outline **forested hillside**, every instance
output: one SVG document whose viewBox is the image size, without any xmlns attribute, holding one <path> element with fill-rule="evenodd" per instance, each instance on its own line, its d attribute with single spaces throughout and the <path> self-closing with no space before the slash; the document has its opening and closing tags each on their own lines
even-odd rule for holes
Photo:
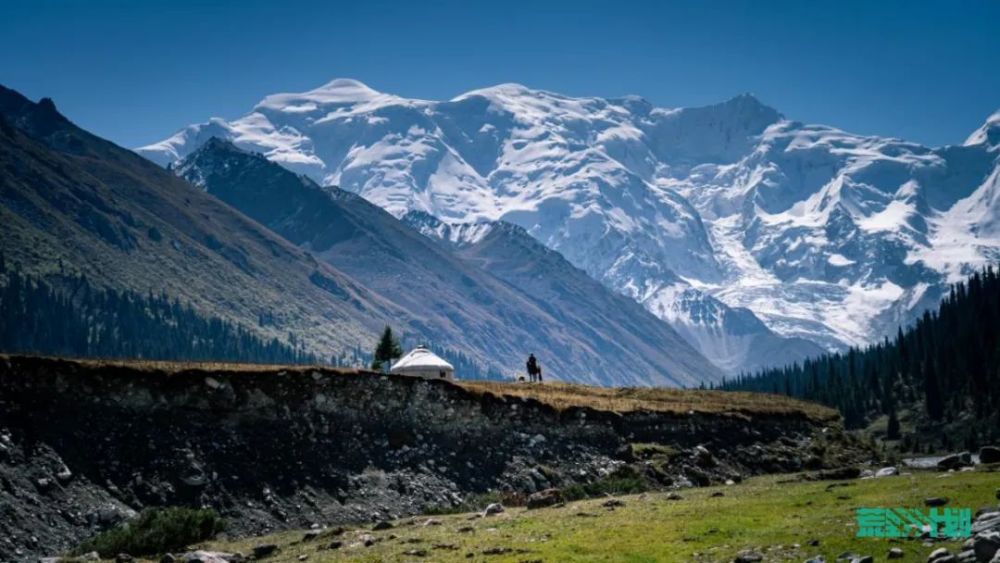
<svg viewBox="0 0 1000 563">
<path fill-rule="evenodd" d="M 827 356 L 791 366 L 739 377 L 722 385 L 723 389 L 778 393 L 819 402 L 840 409 L 849 428 L 865 427 L 882 416 L 886 416 L 885 434 L 888 439 L 900 439 L 903 450 L 972 447 L 1000 436 L 997 421 L 1000 392 L 1000 272 L 989 267 L 953 287 L 936 312 L 927 311 L 911 328 L 899 330 L 896 337 L 865 348 Z"/>
<path fill-rule="evenodd" d="M 95 287 L 83 276 L 67 277 L 56 287 L 42 280 L 23 275 L 0 255 L 0 352 L 100 358 L 138 358 L 164 360 L 203 360 L 264 363 L 314 363 L 317 359 L 297 346 L 274 339 L 267 341 L 241 326 L 215 317 L 202 316 L 188 305 L 162 295 L 141 295 L 134 292 Z"/>
</svg>

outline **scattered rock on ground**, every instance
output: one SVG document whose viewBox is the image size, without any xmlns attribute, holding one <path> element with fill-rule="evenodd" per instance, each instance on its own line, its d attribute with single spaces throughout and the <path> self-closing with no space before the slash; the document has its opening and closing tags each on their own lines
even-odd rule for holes
<svg viewBox="0 0 1000 563">
<path fill-rule="evenodd" d="M 983 446 L 979 452 L 979 459 L 980 463 L 996 463 L 1000 462 L 1000 447 L 996 446 Z"/>
<path fill-rule="evenodd" d="M 968 452 L 962 452 L 960 453 L 952 454 L 945 457 L 938 461 L 937 466 L 938 470 L 955 470 L 967 466 L 972 465 L 971 454 Z"/>
<path fill-rule="evenodd" d="M 986 530 L 975 535 L 972 539 L 972 549 L 977 561 L 991 561 L 1000 549 L 1000 531 L 994 529 L 992 530 Z"/>
<path fill-rule="evenodd" d="M 376 523 L 372 528 L 372 530 L 377 531 L 391 529 L 395 526 L 391 523 L 387 521 L 383 520 Z"/>
<path fill-rule="evenodd" d="M 625 502 L 619 499 L 613 498 L 607 500 L 602 503 L 602 506 L 606 508 L 612 508 L 621 507 L 625 506 Z"/>
<path fill-rule="evenodd" d="M 501 513 L 503 513 L 505 510 L 501 503 L 490 503 L 483 512 L 484 516 L 489 516 Z"/>
<path fill-rule="evenodd" d="M 904 551 L 900 548 L 894 547 L 889 549 L 887 556 L 888 559 L 898 559 L 904 557 Z"/>
<path fill-rule="evenodd" d="M 261 544 L 253 547 L 253 554 L 255 558 L 261 558 L 266 557 L 276 552 L 278 548 L 278 546 L 274 544 Z"/>
<path fill-rule="evenodd" d="M 943 547 L 935 550 L 930 553 L 927 560 L 930 563 L 942 560 L 947 557 L 952 557 L 948 549 Z"/>
<path fill-rule="evenodd" d="M 675 492 L 670 492 L 666 497 L 667 500 L 677 501 L 678 500 L 683 500 L 683 497 L 679 494 Z"/>
<path fill-rule="evenodd" d="M 756 551 L 748 549 L 738 552 L 736 558 L 734 559 L 734 563 L 755 563 L 759 562 L 763 560 L 763 555 Z"/>
<path fill-rule="evenodd" d="M 925 506 L 932 507 L 938 507 L 946 505 L 948 503 L 948 499 L 945 497 L 928 497 L 930 498 L 925 498 L 924 502 Z"/>
<path fill-rule="evenodd" d="M 899 468 L 892 466 L 882 468 L 875 472 L 875 477 L 878 478 L 891 476 L 895 476 L 899 474 Z"/>
</svg>

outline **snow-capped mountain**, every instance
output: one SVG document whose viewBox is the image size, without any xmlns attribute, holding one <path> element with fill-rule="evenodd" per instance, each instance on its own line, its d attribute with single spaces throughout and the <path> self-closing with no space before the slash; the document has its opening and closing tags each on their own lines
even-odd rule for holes
<svg viewBox="0 0 1000 563">
<path fill-rule="evenodd" d="M 522 370 L 526 354 L 534 351 L 550 376 L 561 380 L 603 385 L 695 386 L 702 383 L 719 381 L 724 375 L 669 326 L 635 302 L 612 291 L 568 264 L 558 253 L 546 248 L 526 235 L 521 238 L 488 236 L 482 238 L 496 242 L 487 247 L 496 267 L 481 267 L 478 258 L 461 254 L 435 242 L 360 196 L 334 187 L 323 187 L 262 157 L 214 137 L 172 168 L 173 172 L 254 219 L 327 264 L 361 282 L 404 313 L 395 319 L 397 330 L 408 337 L 461 355 L 493 373 L 510 376 Z M 512 283 L 509 274 L 515 269 L 525 283 Z"/>
<path fill-rule="evenodd" d="M 639 98 L 575 98 L 509 84 L 476 90 L 443 102 L 406 99 L 381 93 L 353 80 L 336 80 L 307 93 L 269 95 L 243 118 L 189 126 L 166 140 L 137 150 L 163 166 L 186 156 L 212 136 L 223 137 L 323 183 L 356 192 L 400 217 L 410 210 L 424 211 L 447 222 L 505 221 L 516 224 L 601 282 L 635 299 L 672 324 L 714 362 L 730 371 L 757 365 L 753 352 L 761 349 L 775 362 L 773 350 L 792 350 L 786 341 L 771 348 L 736 338 L 743 330 L 761 338 L 802 338 L 831 349 L 879 338 L 938 300 L 947 284 L 1000 254 L 997 217 L 999 111 L 962 145 L 932 148 L 896 139 L 854 135 L 829 127 L 792 122 L 748 94 L 702 108 L 662 109 Z"/>
</svg>

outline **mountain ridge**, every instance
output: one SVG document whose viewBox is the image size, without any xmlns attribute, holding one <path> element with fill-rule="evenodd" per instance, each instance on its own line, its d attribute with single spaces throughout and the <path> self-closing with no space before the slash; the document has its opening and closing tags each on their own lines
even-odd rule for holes
<svg viewBox="0 0 1000 563">
<path fill-rule="evenodd" d="M 758 357 L 726 342 L 746 327 L 733 325 L 731 310 L 745 309 L 764 324 L 760 337 L 805 339 L 831 351 L 881 338 L 937 302 L 948 285 L 976 266 L 1000 257 L 1000 240 L 994 237 L 993 183 L 997 166 L 990 120 L 964 144 L 933 148 L 897 139 L 849 134 L 836 128 L 793 121 L 749 94 L 700 108 L 657 108 L 639 98 L 572 97 L 510 84 L 470 91 L 446 101 L 410 100 L 380 93 L 359 102 L 325 105 L 315 92 L 282 95 L 282 104 L 259 105 L 243 118 L 193 126 L 160 143 L 137 149 L 162 165 L 197 146 L 208 129 L 293 170 L 357 193 L 400 217 L 410 210 L 425 211 L 449 223 L 503 220 L 514 223 L 607 286 L 638 301 L 682 332 L 708 357 L 731 370 L 758 364 Z"/>
<path fill-rule="evenodd" d="M 527 284 L 511 282 L 436 243 L 358 195 L 330 186 L 321 186 L 256 154 L 246 152 L 227 142 L 213 138 L 171 170 L 252 217 L 325 262 L 357 279 L 420 321 L 425 331 L 506 374 L 518 372 L 527 353 L 533 350 L 552 375 L 561 379 L 599 384 L 668 385 L 696 385 L 721 379 L 721 374 L 663 322 L 579 272 L 560 266 L 560 276 L 549 276 L 553 283 L 576 283 L 574 292 L 553 290 L 542 294 L 526 290 Z M 536 260 L 542 253 L 536 248 L 509 258 L 535 278 L 548 273 L 537 269 Z M 613 302 L 616 310 L 634 305 L 631 315 L 592 314 Z"/>
</svg>

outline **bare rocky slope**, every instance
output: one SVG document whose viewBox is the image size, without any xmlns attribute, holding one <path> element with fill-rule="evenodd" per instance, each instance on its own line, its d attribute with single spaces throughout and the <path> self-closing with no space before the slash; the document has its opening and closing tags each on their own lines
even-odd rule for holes
<svg viewBox="0 0 1000 563">
<path fill-rule="evenodd" d="M 35 103 L 0 85 L 0 252 L 23 273 L 57 282 L 64 276 L 85 275 L 95 287 L 103 286 L 155 294 L 164 293 L 202 312 L 251 327 L 266 337 L 286 338 L 292 332 L 313 352 L 324 357 L 358 346 L 368 347 L 386 322 L 407 323 L 407 315 L 372 291 L 211 196 L 127 150 L 84 131 L 60 114 L 50 99 Z M 257 326 L 261 314 L 273 319 L 265 326 Z"/>
<path fill-rule="evenodd" d="M 549 374 L 563 381 L 608 385 L 662 385 L 691 387 L 721 380 L 724 375 L 667 324 L 627 298 L 616 295 L 564 261 L 562 257 L 538 244 L 513 244 L 507 248 L 507 269 L 521 272 L 520 276 L 506 276 L 435 242 L 358 195 L 328 186 L 322 187 L 256 154 L 249 153 L 215 138 L 176 166 L 174 172 L 286 238 L 379 294 L 414 318 L 421 338 L 434 337 L 434 342 L 461 350 L 480 364 L 509 375 L 523 369 L 523 361 L 529 352 L 535 353 Z M 543 284 L 548 290 L 536 291 Z"/>
<path fill-rule="evenodd" d="M 256 534 L 276 529 L 388 518 L 456 504 L 469 494 L 495 490 L 518 494 L 617 477 L 639 478 L 664 488 L 716 483 L 753 474 L 838 466 L 860 460 L 861 449 L 841 431 L 836 415 L 821 407 L 763 395 L 759 404 L 733 401 L 726 409 L 727 394 L 677 390 L 672 404 L 647 400 L 655 390 L 598 390 L 612 402 L 570 404 L 555 401 L 556 391 L 570 396 L 573 386 L 529 389 L 521 384 L 462 384 L 312 367 L 238 366 L 183 364 L 107 364 L 0 355 L 0 562 L 62 551 L 99 530 L 119 523 L 145 507 L 173 505 L 212 506 L 225 516 L 232 534 Z M 666 457 L 644 460 L 636 443 L 661 444 Z"/>
</svg>

